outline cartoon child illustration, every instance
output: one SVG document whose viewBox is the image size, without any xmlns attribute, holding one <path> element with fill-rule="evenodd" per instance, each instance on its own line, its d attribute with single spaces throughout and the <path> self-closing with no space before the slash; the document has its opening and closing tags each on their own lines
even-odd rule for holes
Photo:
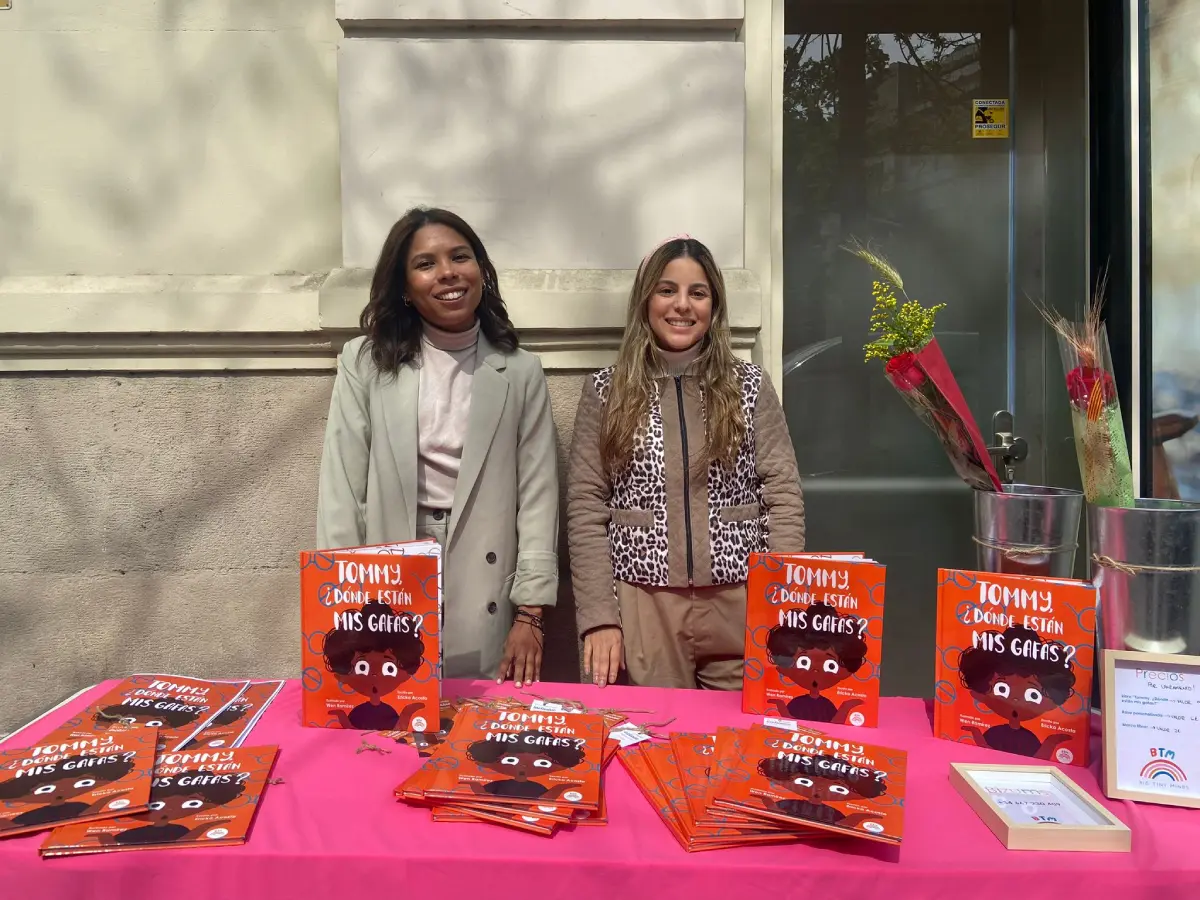
<svg viewBox="0 0 1200 900">
<path fill-rule="evenodd" d="M 965 727 L 979 746 L 1041 759 L 1050 759 L 1058 745 L 1070 739 L 1066 734 L 1054 734 L 1042 741 L 1022 724 L 1037 719 L 1054 708 L 1062 706 L 1072 695 L 1076 677 L 1063 645 L 1058 642 L 1045 642 L 1037 632 L 1023 626 L 1011 626 L 1002 633 L 993 631 L 986 634 L 997 636 L 1003 649 L 996 651 L 977 646 L 962 652 L 959 665 L 960 681 L 976 701 L 1005 719 L 1005 723 L 991 727 L 985 732 L 974 726 Z M 1041 648 L 1046 645 L 1055 645 L 1060 649 L 1054 654 L 1045 653 Z M 1022 649 L 1022 656 L 1013 652 L 1014 646 Z M 1045 657 L 1056 656 L 1056 662 Z"/>
<path fill-rule="evenodd" d="M 853 829 L 865 821 L 884 817 L 875 813 L 854 813 L 849 815 L 821 801 L 839 802 L 854 799 L 871 799 L 886 793 L 886 781 L 872 769 L 856 766 L 829 756 L 822 755 L 813 757 L 802 757 L 798 760 L 766 758 L 759 761 L 757 771 L 776 785 L 797 795 L 799 800 L 762 800 L 768 808 L 794 818 Z"/>
<path fill-rule="evenodd" d="M 75 756 L 53 763 L 54 770 L 0 781 L 0 801 L 36 802 L 40 804 L 7 821 L 0 820 L 0 837 L 6 831 L 44 825 L 49 826 L 68 820 L 96 814 L 118 797 L 131 791 L 127 790 L 112 793 L 90 804 L 70 801 L 99 787 L 119 780 L 132 771 L 135 762 L 121 758 L 86 766 L 87 761 L 97 757 Z"/>
<path fill-rule="evenodd" d="M 244 783 L 237 781 L 234 773 L 223 776 L 228 779 L 201 784 L 179 784 L 177 779 L 170 784 L 152 788 L 149 812 L 137 815 L 137 820 L 151 823 L 115 834 L 101 834 L 96 836 L 101 844 L 121 846 L 170 843 L 193 839 L 214 828 L 234 821 L 234 817 L 208 821 L 190 828 L 176 821 L 231 802 L 241 796 L 245 789 Z M 192 776 L 222 777 L 206 771 L 197 771 Z"/>
<path fill-rule="evenodd" d="M 126 727 L 137 725 L 149 728 L 178 729 L 195 722 L 208 707 L 184 704 L 177 701 L 156 701 L 154 705 L 146 706 L 126 702 L 118 705 L 111 705 L 98 710 L 93 716 L 95 729 L 99 731 L 107 731 L 116 726 Z"/>
<path fill-rule="evenodd" d="M 774 701 L 781 716 L 796 719 L 843 724 L 851 710 L 863 702 L 858 699 L 848 699 L 839 706 L 821 694 L 858 671 L 863 665 L 868 648 L 864 640 L 859 636 L 862 619 L 851 615 L 842 616 L 834 605 L 814 602 L 808 608 L 803 627 L 777 625 L 768 632 L 767 651 L 781 678 L 802 688 L 806 692 L 786 702 Z"/>
<path fill-rule="evenodd" d="M 548 787 L 530 777 L 542 777 L 577 766 L 584 760 L 583 750 L 570 745 L 554 745 L 555 736 L 544 731 L 523 731 L 517 735 L 517 742 L 475 741 L 468 747 L 467 757 L 481 767 L 506 777 L 483 785 L 470 784 L 473 791 L 494 796 L 527 799 L 555 799 L 565 790 L 580 785 L 569 783 Z"/>
<path fill-rule="evenodd" d="M 343 728 L 363 730 L 410 730 L 411 717 L 423 705 L 418 702 L 410 704 L 399 713 L 381 699 L 412 678 L 421 665 L 425 647 L 415 628 L 407 631 L 372 631 L 365 628 L 361 630 L 336 628 L 326 634 L 323 652 L 326 666 L 339 682 L 367 699 L 347 714 L 342 709 L 333 712 Z M 388 604 L 378 601 L 370 601 L 361 608 L 361 621 L 365 625 L 371 616 L 414 620 L 408 613 L 395 613 Z"/>
</svg>

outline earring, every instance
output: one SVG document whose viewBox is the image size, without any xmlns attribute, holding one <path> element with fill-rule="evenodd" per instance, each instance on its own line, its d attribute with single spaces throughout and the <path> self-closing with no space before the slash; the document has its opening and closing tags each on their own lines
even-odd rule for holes
<svg viewBox="0 0 1200 900">
<path fill-rule="evenodd" d="M 405 306 L 411 306 L 411 301 L 406 295 L 402 295 L 402 299 Z"/>
</svg>

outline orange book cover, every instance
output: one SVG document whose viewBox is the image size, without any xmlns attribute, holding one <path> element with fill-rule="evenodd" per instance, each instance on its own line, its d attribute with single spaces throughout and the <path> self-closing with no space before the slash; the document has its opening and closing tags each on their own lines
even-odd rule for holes
<svg viewBox="0 0 1200 900">
<path fill-rule="evenodd" d="M 244 690 L 240 696 L 231 702 L 213 718 L 185 745 L 184 749 L 235 747 L 243 745 L 254 726 L 285 685 L 283 680 L 251 682 Z"/>
<path fill-rule="evenodd" d="M 698 826 L 719 826 L 737 829 L 748 828 L 752 830 L 761 829 L 761 823 L 754 822 L 748 817 L 729 813 L 715 812 L 708 808 L 709 788 L 716 742 L 716 734 L 675 732 L 669 735 L 675 762 L 679 769 L 681 782 L 687 800 L 690 818 Z"/>
<path fill-rule="evenodd" d="M 157 733 L 154 729 L 143 728 L 115 734 L 109 733 L 84 738 L 52 737 L 34 746 L 0 751 L 0 838 L 46 830 L 69 823 L 79 823 L 129 814 L 147 809 L 157 748 Z"/>
<path fill-rule="evenodd" d="M 742 698 L 743 712 L 791 719 L 869 727 L 878 726 L 878 716 L 886 568 L 876 562 L 847 554 L 751 554 L 749 561 L 745 650 L 745 676 Z"/>
<path fill-rule="evenodd" d="M 731 767 L 735 776 L 728 779 L 715 799 L 718 808 L 745 811 L 771 820 L 898 845 L 902 839 L 907 755 L 905 751 L 807 733 L 789 733 L 755 724 L 741 738 L 740 759 Z"/>
<path fill-rule="evenodd" d="M 82 738 L 98 733 L 141 728 L 155 729 L 158 734 L 160 751 L 173 751 L 181 748 L 240 695 L 249 682 L 202 679 L 187 676 L 163 674 L 136 674 L 126 678 L 78 715 L 66 723 L 54 734 Z"/>
<path fill-rule="evenodd" d="M 302 725 L 377 731 L 436 732 L 440 719 L 441 633 L 441 547 L 434 541 L 418 541 L 372 547 L 301 553 L 300 564 L 302 648 Z"/>
<path fill-rule="evenodd" d="M 620 761 L 645 798 L 682 848 L 688 852 L 700 852 L 708 850 L 728 849 L 750 843 L 745 836 L 731 833 L 727 839 L 721 836 L 719 828 L 711 837 L 698 839 L 689 829 L 686 814 L 686 802 L 668 795 L 651 762 L 652 747 L 667 747 L 644 741 L 621 748 L 617 753 Z M 791 839 L 785 836 L 771 835 L 765 838 L 766 842 L 777 842 Z M 756 842 L 761 842 L 765 839 L 760 837 Z"/>
<path fill-rule="evenodd" d="M 64 856 L 125 850 L 239 844 L 246 841 L 279 748 L 263 746 L 159 754 L 150 791 L 149 812 L 54 829 L 40 849 L 43 857 Z"/>
<path fill-rule="evenodd" d="M 679 821 L 691 845 L 742 843 L 756 843 L 768 836 L 773 843 L 780 837 L 781 827 L 760 822 L 752 826 L 697 825 L 692 816 L 687 797 L 682 785 L 681 774 L 671 744 L 648 741 L 636 745 L 646 759 L 673 814 Z"/>
<path fill-rule="evenodd" d="M 690 850 L 689 842 L 681 820 L 669 800 L 665 795 L 645 756 L 640 750 L 638 743 L 619 749 L 618 756 L 622 765 L 633 780 L 640 791 L 683 849 Z"/>
<path fill-rule="evenodd" d="M 433 775 L 422 791 L 427 799 L 471 800 L 488 799 L 516 805 L 554 805 L 594 810 L 599 806 L 601 761 L 607 732 L 604 716 L 594 714 L 534 712 L 527 709 L 467 709 L 461 712 L 450 735 L 427 765 Z"/>
<path fill-rule="evenodd" d="M 1088 766 L 1097 592 L 1090 582 L 944 569 L 938 569 L 937 646 L 934 734 L 941 738 L 1068 765 Z"/>
</svg>

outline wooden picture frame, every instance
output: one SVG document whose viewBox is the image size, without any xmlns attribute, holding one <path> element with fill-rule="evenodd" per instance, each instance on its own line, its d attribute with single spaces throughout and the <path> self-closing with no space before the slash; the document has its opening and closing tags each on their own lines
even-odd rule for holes
<svg viewBox="0 0 1200 900">
<path fill-rule="evenodd" d="M 1131 830 L 1061 770 L 1053 766 L 951 763 L 949 779 L 959 793 L 1008 850 L 1052 851 L 1129 852 L 1131 848 Z"/>
<path fill-rule="evenodd" d="M 1200 657 L 1121 650 L 1101 650 L 1101 691 L 1103 734 L 1103 792 L 1107 798 L 1200 809 Z M 1167 706 L 1179 699 L 1174 718 L 1149 713 L 1148 701 Z M 1143 718 L 1143 724 L 1136 730 L 1120 727 L 1123 714 Z M 1123 711 L 1121 699 L 1130 696 L 1131 688 L 1138 691 L 1138 701 Z M 1192 691 L 1180 691 L 1169 686 L 1189 683 L 1194 687 Z"/>
</svg>

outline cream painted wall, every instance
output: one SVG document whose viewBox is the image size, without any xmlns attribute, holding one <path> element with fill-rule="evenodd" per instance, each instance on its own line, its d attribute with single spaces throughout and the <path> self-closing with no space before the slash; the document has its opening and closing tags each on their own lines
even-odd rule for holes
<svg viewBox="0 0 1200 900">
<path fill-rule="evenodd" d="M 257 274 L 326 271 L 341 263 L 336 50 L 340 35 L 332 0 L 124 0 L 103 4 L 90 0 L 19 0 L 0 16 L 0 275 Z"/>
</svg>

